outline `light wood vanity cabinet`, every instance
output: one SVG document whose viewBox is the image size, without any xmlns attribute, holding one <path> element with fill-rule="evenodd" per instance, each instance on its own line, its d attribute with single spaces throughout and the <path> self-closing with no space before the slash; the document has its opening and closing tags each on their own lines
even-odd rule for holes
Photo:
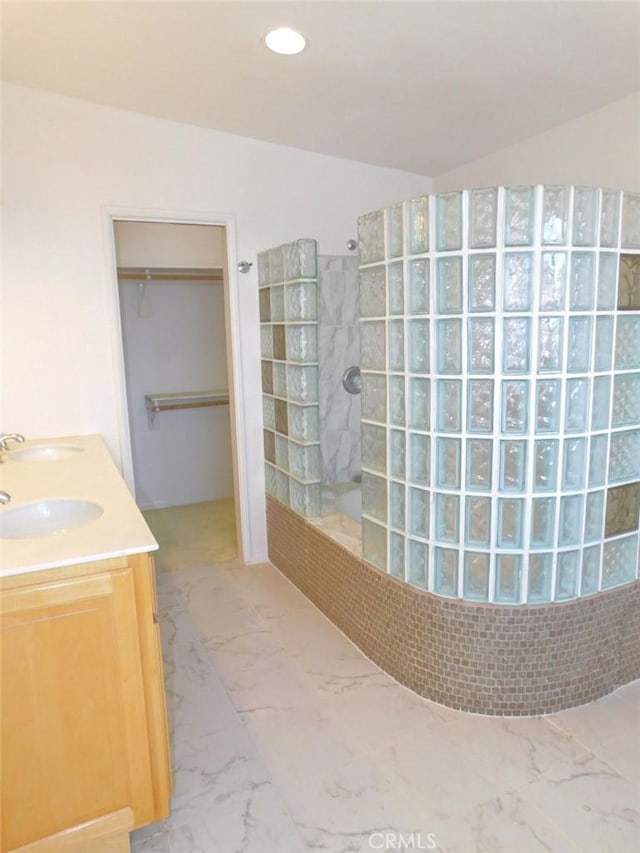
<svg viewBox="0 0 640 853">
<path fill-rule="evenodd" d="M 164 691 L 153 561 L 148 553 L 79 565 L 22 574 L 0 579 L 1 752 L 2 816 L 0 850 L 40 853 L 71 851 L 117 853 L 129 850 L 128 832 L 167 815 L 171 784 Z"/>
</svg>

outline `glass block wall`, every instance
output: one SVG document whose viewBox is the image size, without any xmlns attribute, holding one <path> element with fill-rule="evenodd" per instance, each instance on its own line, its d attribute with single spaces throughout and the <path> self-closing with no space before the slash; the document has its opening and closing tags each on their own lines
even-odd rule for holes
<svg viewBox="0 0 640 853">
<path fill-rule="evenodd" d="M 266 491 L 305 517 L 319 515 L 321 470 L 319 437 L 318 390 L 317 251 L 315 240 L 301 239 L 258 254 L 258 261 L 265 466 Z"/>
<path fill-rule="evenodd" d="M 640 195 L 585 187 L 541 186 L 476 189 L 417 198 L 359 218 L 361 328 L 363 495 L 363 551 L 365 559 L 402 580 L 444 596 L 509 604 L 566 600 L 623 584 L 638 577 L 638 523 L 640 511 Z"/>
</svg>

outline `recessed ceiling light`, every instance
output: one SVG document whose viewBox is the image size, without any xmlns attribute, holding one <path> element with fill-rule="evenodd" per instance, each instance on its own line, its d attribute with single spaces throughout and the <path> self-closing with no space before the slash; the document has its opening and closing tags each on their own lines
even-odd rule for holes
<svg viewBox="0 0 640 853">
<path fill-rule="evenodd" d="M 306 41 L 303 35 L 292 29 L 287 27 L 283 27 L 272 30 L 268 33 L 265 39 L 265 43 L 269 49 L 276 53 L 286 55 L 293 55 L 301 52 L 306 47 Z"/>
</svg>

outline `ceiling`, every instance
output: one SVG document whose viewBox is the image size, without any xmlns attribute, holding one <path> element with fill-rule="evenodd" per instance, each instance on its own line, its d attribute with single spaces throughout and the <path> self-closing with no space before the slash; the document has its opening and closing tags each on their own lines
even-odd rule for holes
<svg viewBox="0 0 640 853">
<path fill-rule="evenodd" d="M 145 114 L 433 177 L 487 154 L 568 121 L 640 89 L 640 2 L 519 2 L 511 0 L 500 2 L 241 2 L 146 2 L 27 2 L 2 2 L 3 79 Z M 295 27 L 306 35 L 309 47 L 297 57 L 277 56 L 265 49 L 262 39 L 270 28 L 283 25 Z"/>
</svg>

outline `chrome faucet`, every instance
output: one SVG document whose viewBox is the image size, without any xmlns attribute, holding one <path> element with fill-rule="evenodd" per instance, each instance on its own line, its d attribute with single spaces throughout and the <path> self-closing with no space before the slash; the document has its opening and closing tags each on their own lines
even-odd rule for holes
<svg viewBox="0 0 640 853">
<path fill-rule="evenodd" d="M 0 490 L 0 504 L 6 504 L 10 502 L 11 501 L 11 497 L 9 493 L 3 490 Z"/>
<path fill-rule="evenodd" d="M 15 441 L 21 444 L 25 440 L 23 435 L 15 433 L 9 434 L 0 434 L 0 451 L 4 451 L 8 450 L 7 441 Z"/>
</svg>

